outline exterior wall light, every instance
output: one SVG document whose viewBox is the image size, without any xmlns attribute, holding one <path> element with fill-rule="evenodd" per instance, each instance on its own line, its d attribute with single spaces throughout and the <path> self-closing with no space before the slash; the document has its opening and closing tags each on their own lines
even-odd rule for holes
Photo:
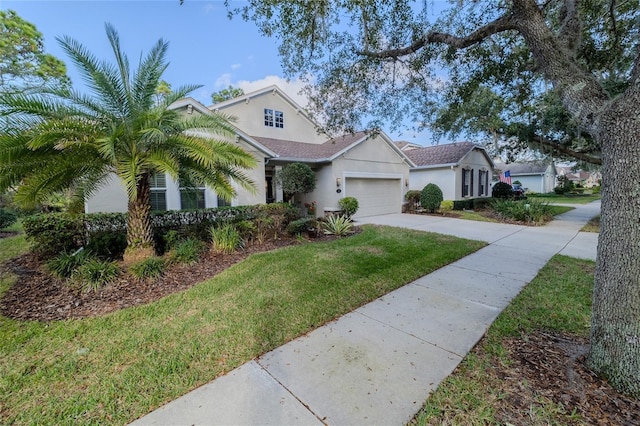
<svg viewBox="0 0 640 426">
<path fill-rule="evenodd" d="M 341 178 L 337 177 L 339 178 L 336 178 L 336 185 L 338 188 L 341 187 Z"/>
</svg>

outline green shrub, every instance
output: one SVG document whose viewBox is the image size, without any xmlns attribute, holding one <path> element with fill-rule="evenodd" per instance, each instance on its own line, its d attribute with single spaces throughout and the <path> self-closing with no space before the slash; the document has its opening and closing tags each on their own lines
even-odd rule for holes
<svg viewBox="0 0 640 426">
<path fill-rule="evenodd" d="M 473 209 L 473 199 L 465 199 L 463 200 L 455 200 L 454 203 L 453 210 L 459 211 L 464 210 L 469 210 Z"/>
<path fill-rule="evenodd" d="M 592 192 L 592 194 L 600 194 L 601 192 L 601 186 L 595 186 L 591 188 Z"/>
<path fill-rule="evenodd" d="M 0 229 L 2 229 L 10 226 L 14 224 L 17 220 L 17 215 L 16 215 L 8 210 L 1 208 L 0 209 Z"/>
<path fill-rule="evenodd" d="M 53 258 L 46 263 L 46 267 L 51 273 L 59 278 L 63 279 L 71 277 L 77 270 L 82 265 L 92 258 L 91 252 L 87 250 L 80 250 L 73 253 L 69 253 L 65 252 Z"/>
<path fill-rule="evenodd" d="M 311 228 L 317 228 L 317 220 L 312 217 L 306 217 L 290 222 L 288 225 L 286 230 L 288 234 L 292 235 L 296 235 L 304 233 Z"/>
<path fill-rule="evenodd" d="M 72 215 L 65 213 L 50 213 L 48 214 L 39 214 L 28 216 L 23 219 L 23 227 L 27 238 L 32 244 L 33 250 L 41 256 L 49 258 L 65 252 L 73 252 L 84 245 L 84 228 L 81 215 Z"/>
<path fill-rule="evenodd" d="M 339 215 L 337 216 L 332 215 L 332 216 L 327 217 L 325 221 L 321 222 L 321 226 L 325 234 L 329 235 L 344 236 L 352 233 L 353 225 L 352 221 L 348 217 Z"/>
<path fill-rule="evenodd" d="M 513 191 L 511 185 L 504 182 L 498 182 L 493 186 L 492 193 L 492 197 L 498 199 L 508 199 L 513 197 Z"/>
<path fill-rule="evenodd" d="M 440 204 L 440 210 L 444 212 L 453 210 L 454 205 L 454 201 L 452 200 L 443 200 Z"/>
<path fill-rule="evenodd" d="M 439 210 L 440 205 L 443 200 L 443 194 L 440 188 L 436 184 L 430 183 L 425 186 L 421 192 L 420 203 L 421 201 L 421 206 L 429 212 L 434 213 L 438 208 Z"/>
<path fill-rule="evenodd" d="M 204 251 L 204 243 L 201 241 L 196 239 L 188 238 L 177 245 L 174 249 L 170 251 L 170 261 L 176 263 L 192 264 L 198 261 L 202 252 Z"/>
<path fill-rule="evenodd" d="M 353 197 L 345 197 L 340 199 L 338 203 L 340 208 L 343 213 L 347 218 L 351 218 L 357 211 L 359 207 L 359 204 L 357 199 Z"/>
<path fill-rule="evenodd" d="M 86 248 L 96 255 L 96 257 L 114 260 L 122 258 L 127 245 L 126 234 L 122 232 L 114 231 L 99 231 L 91 234 L 87 243 L 86 244 Z"/>
<path fill-rule="evenodd" d="M 88 291 L 96 291 L 101 287 L 113 282 L 118 276 L 119 270 L 117 266 L 114 262 L 102 261 L 95 259 L 90 259 L 78 267 L 72 277 L 72 283 L 81 290 Z"/>
<path fill-rule="evenodd" d="M 476 198 L 472 200 L 472 205 L 474 210 L 482 210 L 490 206 L 493 200 L 490 198 Z"/>
<path fill-rule="evenodd" d="M 165 263 L 163 259 L 159 257 L 151 257 L 140 262 L 130 265 L 129 268 L 130 273 L 136 278 L 138 279 L 155 278 L 161 276 L 165 269 Z"/>
<path fill-rule="evenodd" d="M 519 200 L 519 201 L 499 199 L 495 199 L 492 205 L 493 210 L 504 218 L 518 221 L 539 223 L 552 218 L 553 216 L 552 206 L 548 203 L 539 201 L 534 199 L 530 200 Z"/>
<path fill-rule="evenodd" d="M 407 201 L 407 208 L 410 212 L 414 211 L 418 208 L 420 204 L 421 191 L 417 190 L 410 190 L 405 193 L 404 199 Z"/>
<path fill-rule="evenodd" d="M 252 221 L 248 220 L 244 220 L 235 224 L 235 227 L 239 233 L 242 239 L 246 241 L 254 239 L 256 235 L 258 229 L 256 223 Z"/>
<path fill-rule="evenodd" d="M 217 253 L 232 253 L 243 246 L 243 241 L 237 229 L 231 224 L 226 224 L 219 227 L 213 227 L 210 229 L 210 233 L 212 241 L 212 250 Z"/>
<path fill-rule="evenodd" d="M 169 251 L 176 248 L 183 239 L 183 238 L 177 230 L 171 230 L 167 231 L 162 238 L 164 242 L 164 247 L 166 251 Z"/>
</svg>

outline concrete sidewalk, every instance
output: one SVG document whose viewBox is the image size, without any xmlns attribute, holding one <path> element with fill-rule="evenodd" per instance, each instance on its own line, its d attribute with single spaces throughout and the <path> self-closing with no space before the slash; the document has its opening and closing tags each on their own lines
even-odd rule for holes
<svg viewBox="0 0 640 426">
<path fill-rule="evenodd" d="M 186 425 L 223 424 L 246 425 L 319 424 L 348 425 L 368 423 L 377 424 L 404 424 L 411 419 L 442 380 L 447 377 L 482 336 L 501 311 L 556 253 L 595 259 L 597 234 L 580 233 L 579 229 L 601 210 L 599 202 L 579 206 L 544 227 L 528 227 L 405 214 L 372 217 L 359 222 L 403 227 L 486 241 L 488 246 L 405 286 L 254 360 L 166 405 L 133 423 L 137 425 Z"/>
</svg>

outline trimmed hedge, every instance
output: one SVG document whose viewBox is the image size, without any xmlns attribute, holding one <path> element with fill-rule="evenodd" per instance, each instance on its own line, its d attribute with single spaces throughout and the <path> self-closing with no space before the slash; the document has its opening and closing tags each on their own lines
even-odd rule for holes
<svg viewBox="0 0 640 426">
<path fill-rule="evenodd" d="M 72 252 L 81 247 L 87 247 L 98 256 L 113 259 L 121 257 L 126 247 L 126 213 L 105 213 L 72 215 L 68 213 L 41 213 L 25 217 L 22 223 L 27 239 L 31 241 L 35 252 L 44 257 L 52 257 L 64 252 Z M 195 238 L 204 241 L 209 241 L 209 230 L 212 225 L 222 223 L 233 223 L 260 218 L 273 217 L 283 226 L 300 217 L 298 209 L 287 203 L 273 203 L 248 206 L 214 208 L 210 209 L 156 212 L 152 213 L 152 223 L 156 248 L 159 252 L 163 253 L 166 242 L 163 236 L 173 229 L 182 238 Z"/>
<path fill-rule="evenodd" d="M 453 201 L 453 210 L 470 210 L 483 209 L 492 204 L 493 198 L 472 198 L 474 199 L 457 200 Z"/>
</svg>

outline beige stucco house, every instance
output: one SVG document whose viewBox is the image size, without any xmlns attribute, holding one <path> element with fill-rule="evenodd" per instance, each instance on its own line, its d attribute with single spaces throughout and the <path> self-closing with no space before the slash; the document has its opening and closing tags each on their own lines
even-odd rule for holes
<svg viewBox="0 0 640 426">
<path fill-rule="evenodd" d="M 491 196 L 491 183 L 494 164 L 485 149 L 470 142 L 462 142 L 424 147 L 417 147 L 416 145 L 404 142 L 398 142 L 397 146 L 401 146 L 405 154 L 411 159 L 414 164 L 410 171 L 410 182 L 409 186 L 411 190 L 422 190 L 428 183 L 434 183 L 441 189 L 445 200 L 459 200 Z"/>
<path fill-rule="evenodd" d="M 409 168 L 415 165 L 383 132 L 360 132 L 332 138 L 320 133 L 317 126 L 299 105 L 275 85 L 208 107 L 191 98 L 183 99 L 173 104 L 172 108 L 187 114 L 203 114 L 218 111 L 235 117 L 236 135 L 230 142 L 239 145 L 257 159 L 258 166 L 249 172 L 257 190 L 253 193 L 237 187 L 237 194 L 230 205 L 249 205 L 283 200 L 282 191 L 276 186 L 275 175 L 281 167 L 294 162 L 306 163 L 316 172 L 317 188 L 311 193 L 295 197 L 299 203 L 316 201 L 318 217 L 326 211 L 338 210 L 338 199 L 348 196 L 358 199 L 360 207 L 355 217 L 400 212 L 409 181 Z M 196 194 L 181 190 L 178 183 L 166 176 L 157 176 L 152 183 L 152 205 L 155 210 L 217 207 L 226 204 L 209 188 L 200 188 Z M 86 202 L 86 212 L 126 211 L 126 195 L 118 179 L 114 178 L 110 183 Z"/>
</svg>

